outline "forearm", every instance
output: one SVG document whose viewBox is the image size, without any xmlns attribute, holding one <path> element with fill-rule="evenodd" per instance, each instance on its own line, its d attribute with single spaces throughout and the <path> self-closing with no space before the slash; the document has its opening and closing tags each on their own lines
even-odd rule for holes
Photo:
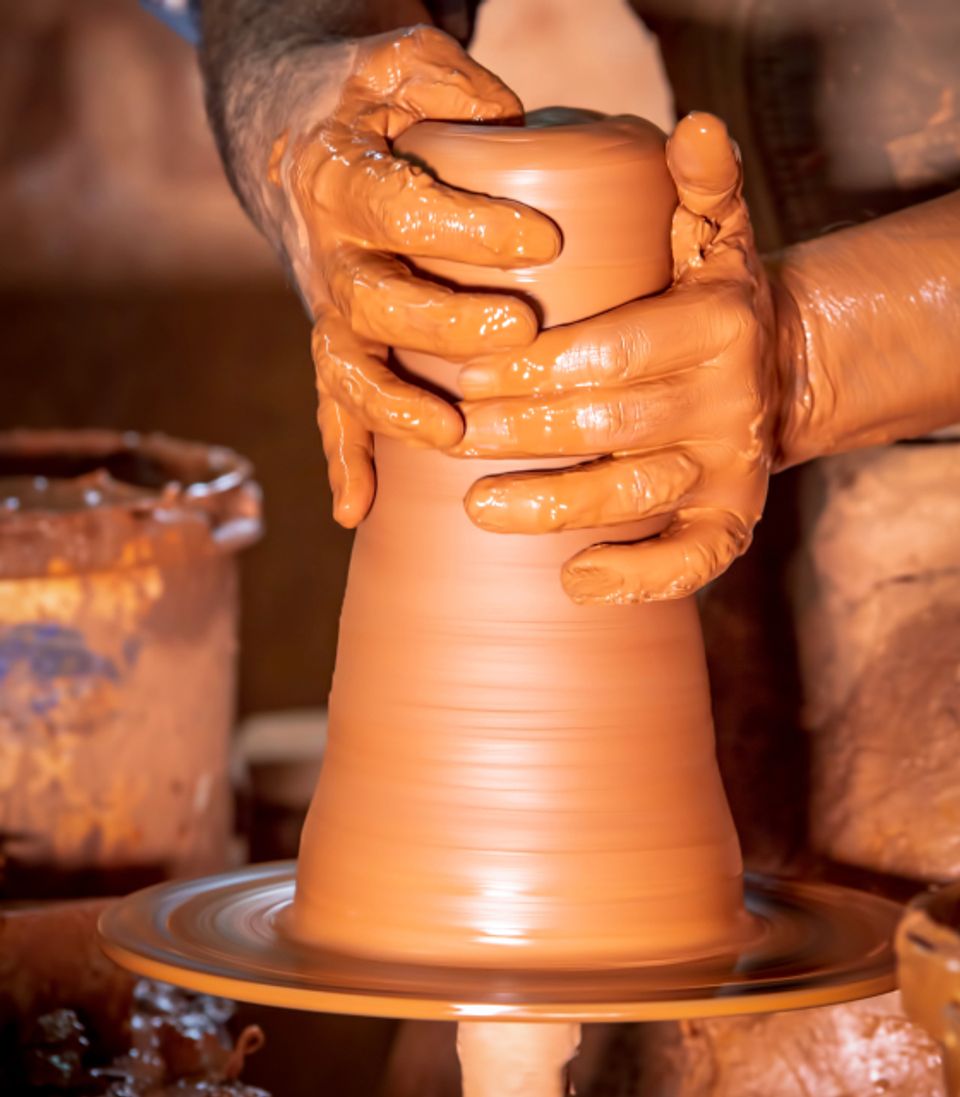
<svg viewBox="0 0 960 1097">
<path fill-rule="evenodd" d="M 277 212 L 272 207 L 279 197 L 265 186 L 273 145 L 278 136 L 296 124 L 308 124 L 308 114 L 333 109 L 340 86 L 350 70 L 353 52 L 350 40 L 430 20 L 420 0 L 202 0 L 202 40 L 200 55 L 208 113 L 229 180 L 249 215 L 274 243 L 280 246 Z"/>
<path fill-rule="evenodd" d="M 776 466 L 783 469 L 814 457 L 917 436 L 960 420 L 960 192 L 791 248 L 771 262 L 771 273 L 780 291 L 784 394 Z"/>
</svg>

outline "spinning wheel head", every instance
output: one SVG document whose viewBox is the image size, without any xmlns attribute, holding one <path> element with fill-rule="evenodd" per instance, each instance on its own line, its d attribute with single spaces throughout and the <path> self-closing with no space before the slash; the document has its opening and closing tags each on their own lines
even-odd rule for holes
<svg viewBox="0 0 960 1097">
<path fill-rule="evenodd" d="M 605 969 L 490 970 L 376 961 L 303 945 L 284 934 L 284 918 L 294 896 L 293 862 L 251 867 L 208 879 L 160 885 L 118 901 L 101 917 L 100 932 L 103 947 L 114 960 L 136 972 L 201 991 L 268 1005 L 369 1016 L 457 1020 L 656 1020 L 812 1007 L 883 993 L 895 987 L 892 936 L 901 908 L 880 898 L 843 888 L 747 876 L 745 905 L 764 928 L 756 941 L 736 955 L 684 963 L 637 964 L 628 957 Z"/>
</svg>

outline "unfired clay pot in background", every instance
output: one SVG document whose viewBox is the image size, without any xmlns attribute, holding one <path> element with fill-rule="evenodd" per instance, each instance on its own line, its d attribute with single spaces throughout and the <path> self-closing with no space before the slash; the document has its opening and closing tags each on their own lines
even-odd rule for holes
<svg viewBox="0 0 960 1097">
<path fill-rule="evenodd" d="M 907 1014 L 942 1046 L 946 1088 L 951 1097 L 960 1095 L 960 884 L 955 883 L 940 890 L 920 896 L 911 905 L 899 926 L 897 936 L 898 967 L 904 1008 Z"/>
<path fill-rule="evenodd" d="M 224 865 L 230 831 L 229 735 L 233 719 L 237 622 L 237 551 L 259 536 L 259 493 L 247 462 L 228 450 L 161 437 L 107 432 L 19 432 L 0 435 L 0 826 L 6 862 L 2 888 L 12 897 L 105 892 L 160 878 L 210 871 Z"/>
<path fill-rule="evenodd" d="M 539 537 L 491 534 L 475 528 L 464 513 L 462 497 L 476 477 L 505 469 L 501 463 L 458 460 L 377 438 L 378 495 L 372 512 L 357 533 L 342 617 L 325 764 L 302 838 L 292 930 L 299 936 L 352 952 L 433 962 L 518 965 L 577 964 L 698 954 L 737 945 L 745 933 L 739 848 L 718 774 L 699 621 L 693 600 L 629 607 L 577 607 L 559 585 L 561 562 L 610 531 L 571 532 Z M 431 261 L 424 269 L 463 284 L 508 286 L 534 298 L 547 325 L 568 322 L 665 288 L 670 278 L 669 227 L 676 194 L 665 167 L 662 133 L 645 122 L 621 119 L 535 128 L 486 128 L 422 124 L 396 144 L 453 185 L 516 199 L 551 215 L 563 230 L 564 250 L 551 266 L 519 272 L 495 272 Z M 453 392 L 458 367 L 425 355 L 404 354 L 406 368 Z M 651 524 L 615 530 L 617 539 L 636 539 L 656 530 Z"/>
</svg>

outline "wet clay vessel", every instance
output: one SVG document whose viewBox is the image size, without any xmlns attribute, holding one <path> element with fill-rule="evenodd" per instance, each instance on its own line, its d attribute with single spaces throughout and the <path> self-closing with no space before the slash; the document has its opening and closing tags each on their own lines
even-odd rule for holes
<svg viewBox="0 0 960 1097">
<path fill-rule="evenodd" d="M 461 501 L 474 479 L 519 465 L 461 460 L 377 438 L 377 502 L 357 534 L 341 621 L 325 764 L 302 837 L 290 931 L 294 937 L 348 953 L 426 963 L 535 967 L 674 960 L 739 949 L 754 931 L 743 906 L 740 850 L 718 773 L 700 623 L 693 599 L 630 607 L 574 605 L 560 588 L 560 565 L 576 551 L 611 535 L 591 530 L 539 536 L 503 535 L 481 531 L 468 520 Z M 666 288 L 671 272 L 669 233 L 676 194 L 665 165 L 662 132 L 646 122 L 627 117 L 523 128 L 420 124 L 397 141 L 397 149 L 457 187 L 519 200 L 550 215 L 563 231 L 563 253 L 547 267 L 505 273 L 433 261 L 422 269 L 460 285 L 511 287 L 536 303 L 546 325 L 570 322 Z M 404 354 L 405 368 L 454 394 L 458 365 L 420 354 Z M 650 523 L 614 529 L 614 539 L 635 541 L 656 531 Z"/>
<path fill-rule="evenodd" d="M 578 607 L 568 600 L 559 583 L 562 561 L 604 535 L 597 531 L 526 537 L 485 533 L 469 523 L 462 497 L 476 477 L 506 468 L 496 462 L 459 460 L 377 439 L 378 494 L 372 513 L 358 532 L 343 611 L 325 760 L 296 863 L 249 867 L 208 879 L 159 886 L 122 899 L 100 919 L 101 942 L 114 959 L 142 974 L 263 1004 L 349 1013 L 457 1020 L 464 1097 L 552 1097 L 568 1091 L 565 1064 L 575 1051 L 579 1020 L 654 1019 L 795 1008 L 884 992 L 892 987 L 890 936 L 898 909 L 880 900 L 839 889 L 751 879 L 745 893 L 738 845 L 718 773 L 700 626 L 693 600 L 634 607 Z M 538 129 L 417 126 L 396 144 L 455 185 L 522 200 L 554 217 L 564 233 L 564 251 L 550 267 L 510 273 L 422 264 L 429 273 L 466 285 L 511 287 L 534 301 L 547 325 L 568 322 L 663 288 L 670 279 L 669 229 L 674 200 L 658 129 L 622 118 Z M 455 397 L 456 364 L 409 353 L 402 365 Z M 614 531 L 622 540 L 649 536 L 658 528 L 647 523 Z"/>
</svg>

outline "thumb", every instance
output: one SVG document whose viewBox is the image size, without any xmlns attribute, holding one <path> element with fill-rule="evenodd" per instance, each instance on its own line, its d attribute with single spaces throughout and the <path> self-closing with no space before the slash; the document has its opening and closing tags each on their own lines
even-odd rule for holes
<svg viewBox="0 0 960 1097">
<path fill-rule="evenodd" d="M 474 61 L 453 38 L 433 26 L 416 26 L 368 39 L 365 49 L 365 57 L 354 77 L 372 111 L 376 124 L 366 126 L 394 139 L 414 122 L 425 119 L 448 121 L 517 120 L 524 114 L 518 97 L 493 74 Z M 386 124 L 381 116 L 386 109 Z"/>
<path fill-rule="evenodd" d="M 739 197 L 741 170 L 739 151 L 729 136 L 725 124 L 713 115 L 693 111 L 680 121 L 668 141 L 666 150 L 667 164 L 676 185 L 680 203 L 695 215 L 719 223 Z"/>
</svg>

